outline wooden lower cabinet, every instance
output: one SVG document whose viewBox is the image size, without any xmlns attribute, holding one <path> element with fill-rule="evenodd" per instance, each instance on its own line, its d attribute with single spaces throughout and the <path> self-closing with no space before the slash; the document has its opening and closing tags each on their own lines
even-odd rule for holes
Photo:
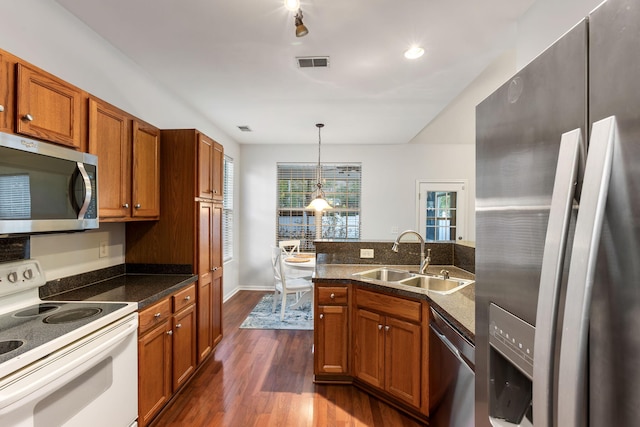
<svg viewBox="0 0 640 427">
<path fill-rule="evenodd" d="M 192 376 L 196 366 L 196 319 L 195 314 L 196 292 L 194 284 L 174 294 L 143 310 L 139 314 L 138 369 L 138 426 L 145 427 L 154 418 L 169 401 L 174 393 Z"/>
<path fill-rule="evenodd" d="M 314 371 L 316 380 L 320 380 L 324 374 L 335 379 L 349 374 L 349 325 L 348 286 L 325 286 L 317 282 L 314 290 L 317 303 L 314 315 L 315 326 L 314 349 Z"/>
<path fill-rule="evenodd" d="M 428 324 L 429 320 L 428 303 L 422 300 L 400 297 L 360 287 L 354 284 L 338 287 L 330 281 L 324 282 L 320 280 L 315 283 L 314 369 L 316 382 L 351 382 L 425 421 L 428 414 Z"/>
<path fill-rule="evenodd" d="M 356 302 L 354 342 L 355 377 L 416 408 L 421 408 L 421 392 L 423 381 L 423 375 L 428 375 L 428 369 L 422 367 L 422 347 L 423 339 L 429 339 L 426 329 L 423 338 L 422 323 L 422 302 L 405 299 L 358 288 L 356 292 Z"/>
</svg>

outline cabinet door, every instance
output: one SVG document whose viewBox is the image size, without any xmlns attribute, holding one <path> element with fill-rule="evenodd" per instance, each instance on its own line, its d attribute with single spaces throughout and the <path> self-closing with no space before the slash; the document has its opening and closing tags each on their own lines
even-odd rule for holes
<svg viewBox="0 0 640 427">
<path fill-rule="evenodd" d="M 98 180 L 100 201 L 99 206 L 99 219 L 122 218 L 130 216 L 131 178 L 131 135 L 129 131 L 129 125 L 130 121 L 128 115 L 122 111 L 106 103 L 90 98 L 89 103 L 89 153 L 93 154 L 98 156 Z"/>
<path fill-rule="evenodd" d="M 213 318 L 212 305 L 213 297 L 212 246 L 212 242 L 213 204 L 208 202 L 197 202 L 198 210 L 198 267 L 199 281 L 197 301 L 198 313 L 198 362 L 203 361 L 209 354 L 213 347 L 213 337 L 212 330 Z"/>
<path fill-rule="evenodd" d="M 166 319 L 164 322 L 139 338 L 138 349 L 139 407 L 139 427 L 145 427 L 167 402 L 171 395 L 171 323 Z"/>
<path fill-rule="evenodd" d="M 211 237 L 211 254 L 212 276 L 213 289 L 212 296 L 212 336 L 213 348 L 222 340 L 222 322 L 223 314 L 222 310 L 223 276 L 222 228 L 222 205 L 214 204 L 212 212 Z"/>
<path fill-rule="evenodd" d="M 81 132 L 83 92 L 63 81 L 30 68 L 22 64 L 17 64 L 17 133 L 62 144 L 78 149 L 82 148 L 82 137 Z"/>
<path fill-rule="evenodd" d="M 319 306 L 315 315 L 317 317 L 316 326 L 315 361 L 315 374 L 348 374 L 348 311 L 347 306 Z"/>
<path fill-rule="evenodd" d="M 177 313 L 173 317 L 173 392 L 177 391 L 180 386 L 192 375 L 195 370 L 196 364 L 196 318 L 195 305 L 191 304 Z"/>
<path fill-rule="evenodd" d="M 0 51 L 0 131 L 11 133 L 13 133 L 14 106 L 13 101 L 15 79 L 14 78 L 14 63 L 11 57 L 7 54 Z"/>
<path fill-rule="evenodd" d="M 382 389 L 384 386 L 384 317 L 378 314 L 361 309 L 357 309 L 356 315 L 354 356 L 355 364 L 355 375 L 362 380 L 374 386 Z"/>
<path fill-rule="evenodd" d="M 213 199 L 221 202 L 223 199 L 223 188 L 224 166 L 224 154 L 222 145 L 214 142 L 213 148 L 212 159 L 212 183 Z"/>
<path fill-rule="evenodd" d="M 160 213 L 160 172 L 159 153 L 160 147 L 159 130 L 152 126 L 137 120 L 133 120 L 133 135 L 132 140 L 133 148 L 132 193 L 133 208 L 132 213 L 133 217 L 157 218 Z"/>
<path fill-rule="evenodd" d="M 213 272 L 212 289 L 211 312 L 211 319 L 212 347 L 214 348 L 221 341 L 223 334 L 223 323 L 222 300 L 223 284 L 222 273 L 222 268 Z"/>
<path fill-rule="evenodd" d="M 415 406 L 420 407 L 420 393 L 422 376 L 421 363 L 421 348 L 422 342 L 420 325 L 408 322 L 391 317 L 386 317 L 385 334 L 385 388 L 390 394 Z"/>
<path fill-rule="evenodd" d="M 212 169 L 213 149 L 214 141 L 201 133 L 198 133 L 198 184 L 197 182 L 198 192 L 197 196 L 201 198 L 211 199 L 213 196 L 213 190 L 212 186 L 213 182 L 212 177 L 213 167 Z"/>
</svg>

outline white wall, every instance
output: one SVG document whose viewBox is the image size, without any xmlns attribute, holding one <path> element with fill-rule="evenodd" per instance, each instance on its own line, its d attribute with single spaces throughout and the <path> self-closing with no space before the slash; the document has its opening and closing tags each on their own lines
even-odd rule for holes
<svg viewBox="0 0 640 427">
<path fill-rule="evenodd" d="M 361 238 L 368 240 L 392 240 L 397 236 L 391 230 L 415 229 L 415 189 L 417 179 L 466 179 L 472 182 L 475 176 L 475 145 L 463 144 L 448 145 L 430 144 L 378 145 L 366 146 L 358 145 L 340 146 L 327 143 L 322 145 L 322 162 L 362 162 Z M 240 271 L 239 282 L 243 288 L 259 288 L 272 286 L 269 247 L 275 243 L 276 217 L 276 162 L 315 162 L 317 157 L 317 145 L 304 145 L 243 145 L 241 155 L 243 160 L 241 174 L 244 180 L 241 202 L 243 208 L 241 216 L 242 229 L 240 238 L 242 267 Z M 472 206 L 476 191 L 468 191 L 468 205 Z"/>
<path fill-rule="evenodd" d="M 50 0 L 0 0 L 0 14 L 2 21 L 0 28 L 0 48 L 17 56 L 91 93 L 160 128 L 198 128 L 224 145 L 226 154 L 234 158 L 237 172 L 241 163 L 239 146 L 232 138 L 221 131 L 210 121 L 165 89 L 132 61 L 121 53 L 55 2 Z M 102 224 L 98 231 L 70 234 L 59 234 L 31 237 L 31 256 L 42 260 L 49 280 L 121 263 L 124 259 L 125 234 L 123 224 Z M 225 295 L 231 294 L 237 286 L 237 261 L 225 265 Z M 110 257 L 98 259 L 98 244 L 107 239 L 110 245 Z M 236 177 L 236 185 L 240 185 L 240 178 Z"/>
</svg>

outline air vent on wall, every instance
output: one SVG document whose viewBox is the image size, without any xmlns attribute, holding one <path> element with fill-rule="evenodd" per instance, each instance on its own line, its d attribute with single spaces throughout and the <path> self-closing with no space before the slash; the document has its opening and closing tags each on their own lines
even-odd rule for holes
<svg viewBox="0 0 640 427">
<path fill-rule="evenodd" d="M 240 131 L 245 132 L 252 132 L 251 128 L 247 125 L 240 125 L 238 126 L 237 126 Z"/>
<path fill-rule="evenodd" d="M 297 62 L 299 68 L 327 68 L 329 65 L 329 57 L 296 57 Z"/>
</svg>

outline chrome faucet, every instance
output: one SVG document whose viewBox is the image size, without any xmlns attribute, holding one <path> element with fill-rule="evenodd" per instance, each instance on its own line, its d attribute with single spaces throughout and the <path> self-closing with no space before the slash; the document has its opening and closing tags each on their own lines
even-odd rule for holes
<svg viewBox="0 0 640 427">
<path fill-rule="evenodd" d="M 425 255 L 425 242 L 422 236 L 418 232 L 411 230 L 406 230 L 401 233 L 396 239 L 392 247 L 392 251 L 396 253 L 398 252 L 400 241 L 403 236 L 407 234 L 413 234 L 418 237 L 420 242 L 421 254 L 420 252 L 421 261 L 419 273 L 424 275 L 431 261 L 431 249 L 428 248 L 426 258 Z"/>
<path fill-rule="evenodd" d="M 448 270 L 444 269 L 443 268 L 440 272 L 440 273 L 443 277 L 443 279 L 449 279 L 450 277 L 450 272 Z"/>
</svg>

